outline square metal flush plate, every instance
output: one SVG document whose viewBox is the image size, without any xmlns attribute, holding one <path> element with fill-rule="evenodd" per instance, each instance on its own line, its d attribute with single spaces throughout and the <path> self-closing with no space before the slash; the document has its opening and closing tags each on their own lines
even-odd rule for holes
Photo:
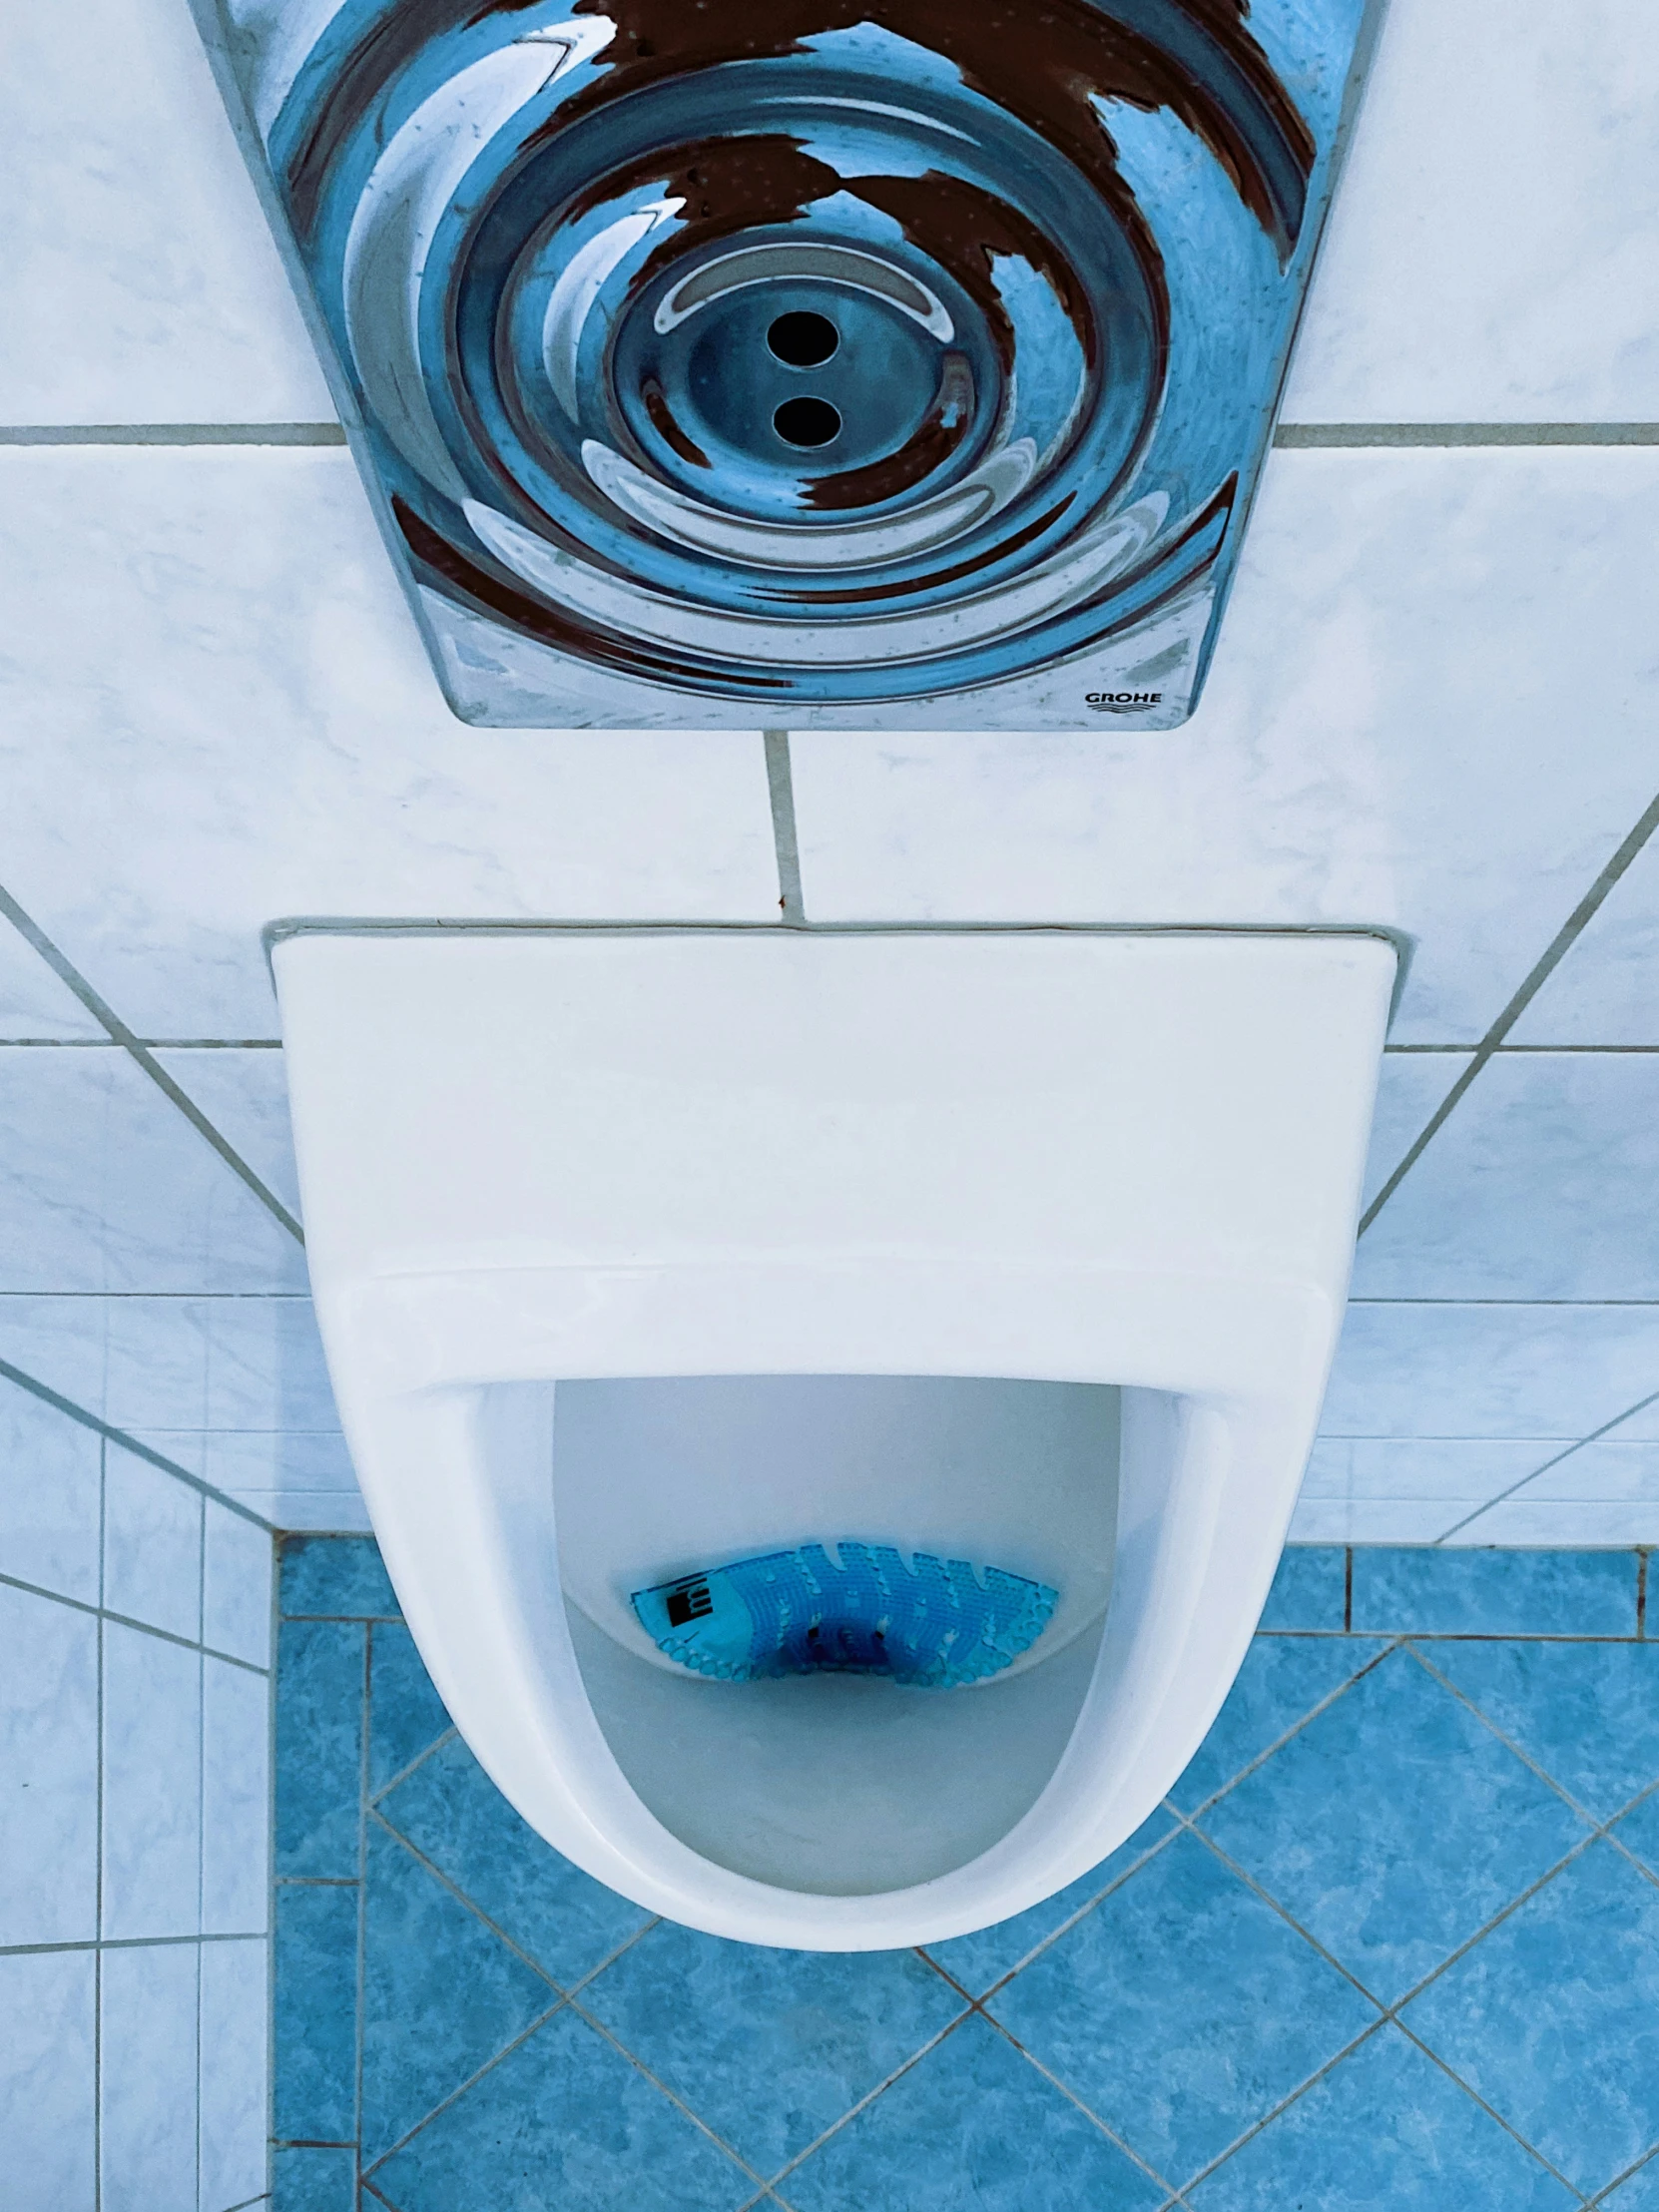
<svg viewBox="0 0 1659 2212">
<path fill-rule="evenodd" d="M 355 453 L 451 706 L 473 724 L 553 727 L 1170 729 L 1192 713 L 1213 647 L 1381 0 L 193 0 L 227 97 L 303 291 Z"/>
</svg>

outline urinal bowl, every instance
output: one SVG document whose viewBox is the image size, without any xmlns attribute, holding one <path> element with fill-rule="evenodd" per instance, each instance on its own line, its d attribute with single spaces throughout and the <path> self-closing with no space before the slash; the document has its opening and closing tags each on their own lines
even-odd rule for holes
<svg viewBox="0 0 1659 2212">
<path fill-rule="evenodd" d="M 939 1940 L 1023 1911 L 1095 1866 L 1148 1816 L 1200 1742 L 1240 1665 L 1285 1539 L 1339 1327 L 1394 948 L 1378 934 L 1257 932 L 306 931 L 275 944 L 317 1315 L 354 1463 L 409 1627 L 459 1729 L 512 1804 L 562 1853 L 639 1904 L 718 1935 L 775 1944 L 848 1950 Z M 630 1591 L 748 1554 L 847 1537 L 1005 1567 L 1060 1591 L 1050 1627 L 1006 1671 L 965 1689 L 925 1690 L 855 1675 L 708 1682 L 662 1656 L 629 1607 Z"/>
</svg>

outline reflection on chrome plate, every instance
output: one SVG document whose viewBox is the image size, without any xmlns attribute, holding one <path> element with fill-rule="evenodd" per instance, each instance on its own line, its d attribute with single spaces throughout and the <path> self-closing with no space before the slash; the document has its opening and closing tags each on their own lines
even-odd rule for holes
<svg viewBox="0 0 1659 2212">
<path fill-rule="evenodd" d="M 327 334 L 342 411 L 452 704 L 469 722 L 551 726 L 1078 728 L 1172 728 L 1195 704 L 1272 423 L 1377 0 L 194 0 L 226 91 Z"/>
</svg>

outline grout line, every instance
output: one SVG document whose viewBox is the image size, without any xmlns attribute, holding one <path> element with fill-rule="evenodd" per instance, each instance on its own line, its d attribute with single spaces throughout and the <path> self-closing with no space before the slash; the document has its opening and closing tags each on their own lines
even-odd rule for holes
<svg viewBox="0 0 1659 2212">
<path fill-rule="evenodd" d="M 1583 2203 L 1583 2195 L 1566 2182 L 1549 2160 L 1498 2114 L 1397 2016 L 1404 2008 L 1584 1853 L 1606 1830 L 1595 1827 L 1554 1865 L 1463 1941 L 1428 1973 L 1393 2001 L 1384 2003 L 1311 1934 L 1276 1897 L 1203 1831 L 1183 1817 L 1184 1826 L 1224 1864 L 1378 2009 L 1382 2016 L 1348 2047 L 1350 2051 L 1369 2035 L 1391 2023 L 1416 2043 L 1469 2098 L 1499 2121 L 1506 2131 Z M 1321 2079 L 1346 2052 L 1340 2052 L 1227 2149 L 1199 2175 L 1184 2184 L 1189 2190 Z M 1534 1769 L 1547 1781 L 1542 1769 Z"/>
<path fill-rule="evenodd" d="M 358 2154 L 359 2185 L 380 2194 L 369 2177 L 394 2156 L 437 2117 L 452 2106 L 487 2074 L 519 2048 L 561 2010 L 568 2008 L 569 1999 L 560 1994 L 555 2001 L 526 2025 L 503 2048 L 496 2052 L 385 2149 L 376 2153 L 364 2171 L 360 2139 L 355 2147 Z M 358 2025 L 359 2046 L 361 2038 L 361 2016 L 359 2010 Z"/>
<path fill-rule="evenodd" d="M 147 446 L 152 447 L 223 446 L 334 447 L 347 444 L 345 430 L 336 422 L 276 422 L 268 423 L 154 423 L 75 425 L 0 425 L 0 446 L 26 447 L 99 446 Z"/>
<path fill-rule="evenodd" d="M 1646 1617 L 1650 1551 L 1643 1547 L 1639 1553 L 1636 1618 L 1636 1637 L 1638 1642 L 1646 1640 Z"/>
<path fill-rule="evenodd" d="M 1436 422 L 1280 423 L 1273 441 L 1277 449 L 1329 449 L 1594 446 L 1642 446 L 1659 444 L 1659 423 L 1643 421 L 1577 422 Z M 191 446 L 341 447 L 349 440 L 338 422 L 311 422 L 72 424 L 0 425 L 0 446 L 31 447 L 100 446 L 187 447 Z"/>
<path fill-rule="evenodd" d="M 1659 826 L 1659 797 L 1655 797 L 1592 882 L 1590 886 L 1474 1050 L 1470 1061 L 1361 1218 L 1357 1234 L 1363 1236 L 1545 983 Z"/>
<path fill-rule="evenodd" d="M 568 1999 L 569 2009 L 608 2043 L 752 2180 L 764 2194 L 770 2187 L 768 2179 L 707 2121 L 671 2086 L 629 2049 L 605 2022 L 574 1999 Z"/>
<path fill-rule="evenodd" d="M 1458 2088 L 1466 2094 L 1518 2145 L 1532 2157 L 1584 2206 L 1589 2200 L 1556 2166 L 1509 2122 L 1497 2108 L 1468 2083 L 1404 2021 L 1395 2016 L 1390 2022 Z"/>
<path fill-rule="evenodd" d="M 998 2033 L 1045 2079 L 1094 2125 L 1120 2152 L 1145 2173 L 1166 2193 L 1166 2205 L 1185 2205 L 1181 2187 L 1171 2182 L 1100 2116 L 1067 2082 L 1041 2062 L 1003 2023 L 982 2006 L 976 2005 L 974 2010 Z"/>
<path fill-rule="evenodd" d="M 299 1223 L 154 1056 L 153 1052 L 120 1018 L 66 956 L 5 889 L 0 886 L 0 911 L 103 1027 L 113 1041 L 123 1047 L 174 1106 L 178 1108 L 259 1201 L 302 1248 L 304 1239 Z"/>
<path fill-rule="evenodd" d="M 367 1807 L 373 1810 L 436 1752 L 459 1735 L 452 1722 L 441 1734 L 428 1744 L 405 1766 L 378 1788 L 369 1791 L 365 1800 Z M 363 1622 L 371 1637 L 374 1625 L 392 1625 L 384 1617 L 374 1616 Z"/>
<path fill-rule="evenodd" d="M 1343 1633 L 1348 1636 L 1354 1632 L 1353 1611 L 1354 1579 L 1354 1545 L 1345 1546 L 1345 1581 L 1344 1622 Z"/>
<path fill-rule="evenodd" d="M 61 1593 L 0 1571 L 0 1585 L 16 1588 L 64 1606 L 137 1631 L 204 1656 L 221 1660 L 254 1674 L 265 1676 L 271 1671 L 230 1653 L 221 1651 L 136 1618 Z"/>
<path fill-rule="evenodd" d="M 925 1946 L 915 1946 L 917 1954 L 953 1988 L 957 1990 L 968 2004 L 977 2008 L 986 2005 L 1039 1956 L 1066 1936 L 1154 1858 L 1165 1850 L 1180 1832 L 1179 1824 L 1175 1825 L 1119 1872 L 1012 1965 L 976 1995 L 929 1954 Z"/>
<path fill-rule="evenodd" d="M 0 1357 L 0 1376 L 87 1428 L 185 1483 L 189 1487 L 270 1533 L 276 1533 L 274 1524 L 235 1497 L 93 1413 Z"/>
<path fill-rule="evenodd" d="M 1272 440 L 1277 449 L 1415 448 L 1593 446 L 1641 446 L 1659 444 L 1659 422 L 1627 421 L 1619 422 L 1280 423 Z"/>
<path fill-rule="evenodd" d="M 1487 1512 L 1514 1496 L 1527 1485 L 1659 1399 L 1659 1391 L 1655 1391 L 1621 1411 L 1598 1429 L 1575 1441 L 1455 1522 L 1432 1541 L 1435 1546 L 1443 1545 Z M 1638 1637 L 1641 1633 L 1641 1610 L 1645 1592 L 1645 1550 L 1639 1570 Z M 1623 1545 L 1605 1547 L 1611 1549 L 1628 1549 L 1633 1547 Z M 1561 1546 L 1539 1546 L 1538 1548 L 1570 1548 Z"/>
<path fill-rule="evenodd" d="M 94 2095 L 93 2135 L 94 2159 L 94 2212 L 101 2212 L 103 2197 L 102 2086 L 103 2056 L 103 1940 L 105 1854 L 105 1623 L 103 1611 L 106 1574 L 105 1561 L 107 1530 L 107 1439 L 101 1437 L 98 1528 L 98 1611 L 95 1635 L 97 1670 L 96 1708 L 95 1857 L 94 2047 L 93 2051 Z"/>
<path fill-rule="evenodd" d="M 170 1947 L 208 1943 L 265 1941 L 266 1931 L 249 1931 L 222 1934 L 151 1937 L 99 1938 L 50 1942 L 0 1945 L 0 1956 L 47 1954 Z"/>
<path fill-rule="evenodd" d="M 1656 2144 L 1640 2155 L 1634 2163 L 1617 2174 L 1599 2189 L 1591 2201 L 1592 2209 L 1603 2207 L 1614 2192 L 1632 2178 L 1659 2155 L 1659 2144 Z"/>
<path fill-rule="evenodd" d="M 807 920 L 804 907 L 789 732 L 785 730 L 765 730 L 763 736 L 780 891 L 779 907 L 785 922 L 801 924 Z"/>
<path fill-rule="evenodd" d="M 775 2191 L 788 2176 L 797 2171 L 831 2138 L 847 2126 L 980 2009 L 970 1999 L 960 2013 L 859 2099 L 773 2175 L 766 2186 Z"/>
<path fill-rule="evenodd" d="M 354 2161 L 359 2189 L 362 2178 L 364 2030 L 366 2003 L 366 1945 L 369 1789 L 371 1766 L 373 1624 L 365 1624 L 363 1633 L 359 1709 L 360 1730 L 356 1926 L 355 1935 L 353 2052 L 353 2132 L 357 2146 Z"/>
<path fill-rule="evenodd" d="M 527 1967 L 546 1983 L 556 1998 L 562 2002 L 568 2000 L 569 1992 L 545 1967 L 495 1921 L 480 1908 L 450 1877 L 394 1826 L 376 1806 L 365 1802 L 363 1827 L 364 1835 L 363 1851 L 365 1864 L 367 1828 L 371 1823 L 381 1829 L 463 1906 Z M 362 1878 L 366 1892 L 366 1872 Z"/>
<path fill-rule="evenodd" d="M 1298 2084 L 1188 2179 L 1184 2186 L 1189 2191 L 1197 2187 L 1249 2143 L 1261 2134 L 1288 2109 L 1321 2083 L 1341 2063 L 1355 2054 L 1363 2045 L 1389 2025 L 1389 2016 L 1384 2012 L 1329 2057 L 1314 2073 Z"/>
</svg>

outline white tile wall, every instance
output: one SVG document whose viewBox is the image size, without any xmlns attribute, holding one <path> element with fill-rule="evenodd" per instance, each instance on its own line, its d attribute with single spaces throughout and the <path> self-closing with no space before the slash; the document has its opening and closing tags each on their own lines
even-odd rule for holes
<svg viewBox="0 0 1659 2212">
<path fill-rule="evenodd" d="M 1 1496 L 28 1495 L 30 1512 L 0 1515 L 0 2007 L 6 2063 L 0 2066 L 0 2203 L 14 2212 L 225 2212 L 264 2193 L 272 1546 L 269 1532 L 11 1382 L 0 1381 Z"/>
<path fill-rule="evenodd" d="M 0 74 L 0 131 L 9 155 L 0 172 L 0 232 L 8 241 L 8 311 L 0 321 L 0 420 L 25 423 L 242 422 L 331 418 L 332 406 L 195 32 L 187 0 L 82 0 L 68 36 L 63 16 L 51 9 L 16 11 L 7 18 L 6 67 Z"/>
<path fill-rule="evenodd" d="M 1355 1295 L 1380 1298 L 1659 1301 L 1659 1247 L 1652 1213 L 1631 1197 L 1659 1190 L 1659 1055 L 1500 1053 L 1490 1062 L 1360 1245 L 1354 1279 Z"/>
<path fill-rule="evenodd" d="M 98 1734 L 99 1644 L 97 1615 L 0 1582 L 0 1650 L 5 1653 L 4 1710 L 0 1717 L 0 1863 L 6 1886 L 0 1905 L 0 1945 L 72 1941 L 96 1920 L 98 1876 Z"/>
<path fill-rule="evenodd" d="M 1659 52 L 1645 0 L 1581 0 L 1565 11 L 1550 0 L 1391 0 L 1304 326 L 1286 409 L 1287 420 L 1331 422 L 1613 421 L 1659 419 L 1659 336 L 1651 306 L 1659 291 Z"/>
<path fill-rule="evenodd" d="M 759 735 L 466 730 L 443 706 L 348 457 L 342 450 L 0 449 L 0 596 L 12 615 L 8 715 L 0 739 L 8 796 L 7 888 L 139 1033 L 160 1039 L 271 1037 L 276 1013 L 259 931 L 283 914 L 773 917 L 779 897 Z M 100 652 L 83 652 L 87 607 L 98 607 Z M 64 864 L 65 811 L 73 795 L 75 864 Z"/>
<path fill-rule="evenodd" d="M 9 2212 L 93 2212 L 97 2187 L 96 2055 L 97 1958 L 91 1949 L 0 1955 L 0 2015 L 6 2023 L 6 2064 L 0 2068 L 0 2138 L 4 2143 Z"/>
<path fill-rule="evenodd" d="M 1417 941 L 1394 1033 L 1396 1043 L 1474 1044 L 1521 982 L 1659 786 L 1646 737 L 1659 684 L 1659 577 L 1649 556 L 1659 448 L 1278 452 L 1269 469 L 1204 704 L 1186 728 L 1163 735 L 796 735 L 793 756 L 806 910 L 811 918 L 1394 923 Z"/>
<path fill-rule="evenodd" d="M 1637 857 L 1521 1017 L 1512 1035 L 1515 1044 L 1657 1048 L 1659 1039 L 1659 845 L 1650 843 Z"/>
</svg>

